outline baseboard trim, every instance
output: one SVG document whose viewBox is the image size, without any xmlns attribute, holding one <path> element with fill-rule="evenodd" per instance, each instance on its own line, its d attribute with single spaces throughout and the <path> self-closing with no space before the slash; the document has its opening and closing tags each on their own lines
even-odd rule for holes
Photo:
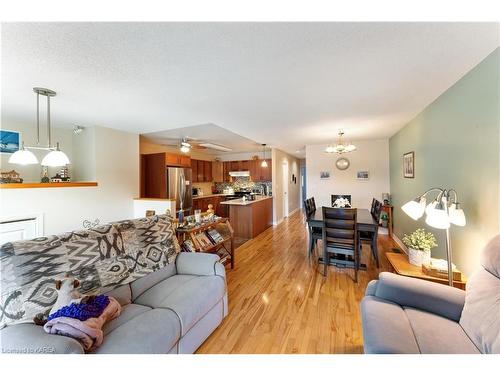
<svg viewBox="0 0 500 375">
<path fill-rule="evenodd" d="M 400 248 L 404 253 L 408 254 L 408 250 L 406 246 L 398 236 L 393 232 L 392 236 L 393 240 L 397 243 Z"/>
</svg>

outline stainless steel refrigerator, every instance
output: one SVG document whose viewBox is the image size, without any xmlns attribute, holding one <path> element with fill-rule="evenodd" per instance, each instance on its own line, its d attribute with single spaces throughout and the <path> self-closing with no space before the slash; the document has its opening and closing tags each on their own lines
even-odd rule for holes
<svg viewBox="0 0 500 375">
<path fill-rule="evenodd" d="M 176 200 L 176 209 L 178 217 L 179 210 L 183 210 L 185 216 L 192 214 L 192 192 L 191 179 L 192 171 L 190 168 L 168 167 L 166 169 L 166 176 L 167 198 Z"/>
</svg>

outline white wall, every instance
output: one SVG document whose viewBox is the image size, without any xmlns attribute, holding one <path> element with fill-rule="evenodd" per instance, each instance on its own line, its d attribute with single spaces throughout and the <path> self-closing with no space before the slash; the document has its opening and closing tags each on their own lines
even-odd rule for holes
<svg viewBox="0 0 500 375">
<path fill-rule="evenodd" d="M 324 152 L 327 145 L 312 145 L 306 146 L 307 197 L 315 197 L 317 206 L 331 206 L 331 194 L 351 194 L 353 207 L 370 208 L 373 197 L 381 200 L 382 193 L 390 192 L 389 153 L 389 141 L 385 140 L 356 141 L 357 150 L 343 155 L 350 161 L 350 167 L 344 171 L 337 169 L 335 163 L 340 156 L 336 154 L 328 154 Z M 356 180 L 356 172 L 366 170 L 370 172 L 369 181 Z M 320 180 L 320 171 L 329 171 L 331 176 L 329 180 Z"/>
<path fill-rule="evenodd" d="M 273 203 L 273 222 L 275 225 L 280 223 L 284 219 L 283 204 L 283 165 L 285 161 L 288 163 L 288 174 L 287 178 L 288 188 L 288 199 L 289 215 L 300 206 L 300 160 L 278 149 L 272 149 L 272 181 Z M 297 178 L 297 183 L 295 184 L 290 180 L 293 173 Z"/>
<path fill-rule="evenodd" d="M 139 191 L 139 135 L 128 133 L 102 127 L 95 127 L 92 131 L 95 135 L 87 139 L 89 153 L 92 153 L 92 142 L 95 147 L 95 179 L 98 183 L 98 187 L 22 189 L 8 189 L 0 191 L 1 213 L 1 219 L 23 215 L 42 214 L 44 221 L 44 233 L 48 235 L 76 229 L 82 229 L 82 223 L 85 219 L 93 221 L 98 218 L 102 224 L 111 221 L 133 218 L 133 198 L 138 197 Z M 85 150 L 86 146 L 82 144 L 78 146 Z"/>
<path fill-rule="evenodd" d="M 12 154 L 0 153 L 0 168 L 2 172 L 16 170 L 20 175 L 24 182 L 40 182 L 42 172 L 42 168 L 40 164 L 34 165 L 27 165 L 25 166 L 7 163 Z M 36 146 L 36 123 L 19 123 L 2 121 L 2 129 L 7 130 L 11 130 L 20 132 L 21 138 L 24 142 L 26 146 Z M 52 142 L 54 146 L 59 141 L 61 151 L 65 152 L 69 159 L 73 162 L 73 133 L 72 129 L 65 129 L 52 127 Z M 42 125 L 40 131 L 40 146 L 47 146 L 46 132 L 46 128 Z M 36 156 L 40 163 L 48 151 L 38 150 L 31 150 Z M 61 168 L 57 167 L 49 167 L 49 177 L 54 176 Z M 69 165 L 70 176 L 73 177 L 72 173 L 73 165 Z"/>
</svg>

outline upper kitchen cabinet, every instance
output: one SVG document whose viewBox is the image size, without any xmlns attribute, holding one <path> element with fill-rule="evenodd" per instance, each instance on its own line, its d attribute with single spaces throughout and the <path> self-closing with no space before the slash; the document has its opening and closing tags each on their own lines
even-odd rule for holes
<svg viewBox="0 0 500 375">
<path fill-rule="evenodd" d="M 261 166 L 262 160 L 252 160 L 251 169 L 250 168 L 251 177 L 252 181 L 256 181 L 260 182 L 265 181 L 271 181 L 272 179 L 272 159 L 266 159 L 268 165 L 267 167 L 263 167 Z"/>
<path fill-rule="evenodd" d="M 167 167 L 168 166 L 174 166 L 191 167 L 191 158 L 188 156 L 169 153 L 165 153 L 165 158 Z"/>
<path fill-rule="evenodd" d="M 222 162 L 220 161 L 216 161 L 212 162 L 212 178 L 214 182 L 224 182 L 224 166 Z"/>
<path fill-rule="evenodd" d="M 211 161 L 191 159 L 192 177 L 192 182 L 213 182 L 212 171 L 212 163 Z"/>
</svg>

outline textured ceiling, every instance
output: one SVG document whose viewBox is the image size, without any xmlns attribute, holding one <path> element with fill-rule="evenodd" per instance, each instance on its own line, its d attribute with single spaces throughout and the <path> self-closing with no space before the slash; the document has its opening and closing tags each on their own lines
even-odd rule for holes
<svg viewBox="0 0 500 375">
<path fill-rule="evenodd" d="M 483 59 L 499 45 L 499 25 L 492 23 L 11 23 L 2 25 L 2 121 L 34 121 L 35 106 L 34 86 L 47 87 L 59 92 L 52 104 L 54 126 L 99 125 L 140 133 L 147 133 L 206 123 L 213 123 L 259 143 L 267 143 L 293 153 L 307 144 L 324 143 L 334 138 L 339 128 L 343 128 L 350 139 L 384 138 L 390 136 Z"/>
</svg>

